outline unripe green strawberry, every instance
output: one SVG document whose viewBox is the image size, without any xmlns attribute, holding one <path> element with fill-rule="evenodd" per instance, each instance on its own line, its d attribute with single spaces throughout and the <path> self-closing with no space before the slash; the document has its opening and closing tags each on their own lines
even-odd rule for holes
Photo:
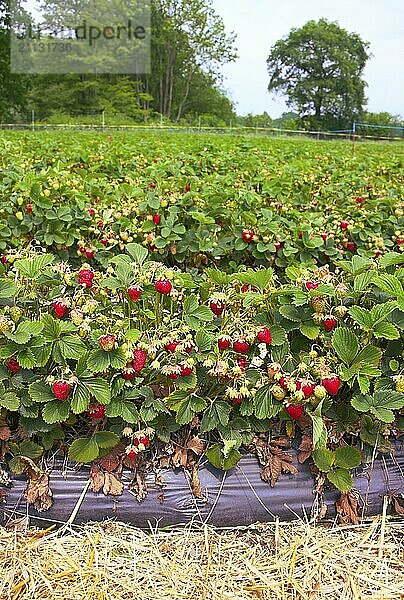
<svg viewBox="0 0 404 600">
<path fill-rule="evenodd" d="M 395 381 L 395 389 L 397 392 L 404 393 L 404 376 L 398 376 Z"/>
<path fill-rule="evenodd" d="M 327 392 L 324 386 L 320 385 L 317 385 L 314 389 L 314 396 L 317 400 L 321 401 L 322 400 L 326 397 L 327 393 Z"/>
<path fill-rule="evenodd" d="M 14 323 L 18 323 L 22 315 L 22 311 L 19 307 L 15 306 L 12 306 L 10 309 L 9 313 L 11 318 Z"/>
<path fill-rule="evenodd" d="M 347 287 L 343 284 L 338 284 L 335 289 L 335 293 L 337 298 L 343 298 L 347 296 L 349 291 Z"/>
<path fill-rule="evenodd" d="M 341 319 L 342 318 L 345 316 L 348 310 L 347 307 L 343 306 L 337 306 L 334 311 L 336 316 Z"/>
<path fill-rule="evenodd" d="M 272 394 L 276 400 L 282 400 L 286 395 L 286 391 L 279 385 L 274 385 L 271 390 Z"/>
<path fill-rule="evenodd" d="M 313 308 L 317 313 L 321 313 L 325 312 L 326 306 L 326 300 L 324 297 L 320 296 L 316 296 L 311 299 L 311 304 Z"/>
<path fill-rule="evenodd" d="M 0 333 L 7 331 L 9 331 L 11 328 L 11 324 L 10 320 L 5 317 L 4 315 L 0 315 Z"/>
<path fill-rule="evenodd" d="M 78 326 L 83 322 L 84 316 L 83 312 L 77 309 L 75 309 L 70 312 L 70 317 L 74 325 Z"/>
</svg>

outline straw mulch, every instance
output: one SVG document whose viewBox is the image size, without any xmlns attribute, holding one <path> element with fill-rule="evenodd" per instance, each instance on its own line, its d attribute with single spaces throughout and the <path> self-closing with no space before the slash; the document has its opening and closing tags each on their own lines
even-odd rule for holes
<svg viewBox="0 0 404 600">
<path fill-rule="evenodd" d="M 206 526 L 147 532 L 111 521 L 101 524 L 91 523 L 75 532 L 34 531 L 24 532 L 0 530 L 0 598 L 16 600 L 35 599 L 88 600 L 127 599 L 152 600 L 287 599 L 404 599 L 403 540 L 403 521 L 377 517 L 366 524 L 342 528 L 333 526 L 311 526 L 303 522 L 263 524 L 241 529 L 215 530 Z"/>
</svg>

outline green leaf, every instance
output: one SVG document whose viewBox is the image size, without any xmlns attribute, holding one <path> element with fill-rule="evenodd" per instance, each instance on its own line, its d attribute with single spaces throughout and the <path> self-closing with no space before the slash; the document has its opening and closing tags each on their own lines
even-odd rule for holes
<svg viewBox="0 0 404 600">
<path fill-rule="evenodd" d="M 42 416 L 45 422 L 49 424 L 64 422 L 68 418 L 70 406 L 68 401 L 53 400 L 52 402 L 49 402 L 43 406 L 42 412 Z"/>
<path fill-rule="evenodd" d="M 42 254 L 36 256 L 32 258 L 17 260 L 14 262 L 14 266 L 18 271 L 21 276 L 30 279 L 34 279 L 41 275 L 46 266 L 50 265 L 55 259 L 54 255 L 48 254 Z"/>
<path fill-rule="evenodd" d="M 34 460 L 40 457 L 43 453 L 43 448 L 39 445 L 30 440 L 25 440 L 19 444 L 19 453 L 20 455 Z"/>
<path fill-rule="evenodd" d="M 332 337 L 332 344 L 338 356 L 346 365 L 350 365 L 354 360 L 359 351 L 359 344 L 356 336 L 350 329 L 346 328 L 339 327 L 335 331 Z"/>
<path fill-rule="evenodd" d="M 19 409 L 20 405 L 20 399 L 12 392 L 5 392 L 7 393 L 0 394 L 0 407 L 4 408 L 10 411 L 16 411 Z"/>
<path fill-rule="evenodd" d="M 389 252 L 385 254 L 380 258 L 380 266 L 384 268 L 395 265 L 404 263 L 404 254 L 402 253 L 393 252 Z"/>
<path fill-rule="evenodd" d="M 70 460 L 82 463 L 87 463 L 92 461 L 99 457 L 99 447 L 94 438 L 79 438 L 72 443 L 69 449 L 68 456 Z"/>
<path fill-rule="evenodd" d="M 239 461 L 241 457 L 240 453 L 237 449 L 233 448 L 228 448 L 227 452 L 227 456 L 225 456 L 220 444 L 214 444 L 207 449 L 205 453 L 210 463 L 215 467 L 222 470 L 229 470 L 235 466 Z"/>
<path fill-rule="evenodd" d="M 178 424 L 183 425 L 190 423 L 196 414 L 201 412 L 205 409 L 207 405 L 205 400 L 193 394 L 183 400 L 179 405 L 177 409 L 176 420 Z"/>
<path fill-rule="evenodd" d="M 404 295 L 404 291 L 403 286 L 399 279 L 393 275 L 385 273 L 374 277 L 374 284 L 382 291 L 392 296 L 399 297 Z"/>
<path fill-rule="evenodd" d="M 78 360 L 86 351 L 86 347 L 85 345 L 78 335 L 67 335 L 58 340 L 58 346 L 60 351 L 62 355 L 65 359 L 74 359 Z"/>
<path fill-rule="evenodd" d="M 90 394 L 86 387 L 83 383 L 79 382 L 75 389 L 73 397 L 71 403 L 71 409 L 74 414 L 80 414 L 84 412 L 88 409 L 90 401 Z"/>
<path fill-rule="evenodd" d="M 215 400 L 205 411 L 201 423 L 201 431 L 206 432 L 211 431 L 221 425 L 225 427 L 228 423 L 231 410 L 231 406 L 227 402 Z"/>
<path fill-rule="evenodd" d="M 44 403 L 45 402 L 51 402 L 55 400 L 55 398 L 49 385 L 46 384 L 42 381 L 32 383 L 29 387 L 29 394 L 31 398 L 34 402 Z"/>
<path fill-rule="evenodd" d="M 35 361 L 35 366 L 42 367 L 46 365 L 50 357 L 52 349 L 52 344 L 44 344 L 38 347 L 31 345 L 30 346 L 30 350 L 34 357 Z"/>
<path fill-rule="evenodd" d="M 342 468 L 346 469 L 350 469 L 358 467 L 361 463 L 361 453 L 358 448 L 349 446 L 345 446 L 336 449 L 335 454 L 335 465 Z"/>
<path fill-rule="evenodd" d="M 367 364 L 375 367 L 379 365 L 382 355 L 382 351 L 380 348 L 370 345 L 364 348 L 356 357 L 354 361 L 353 365 L 363 365 Z"/>
<path fill-rule="evenodd" d="M 374 271 L 364 271 L 366 272 L 360 274 L 355 277 L 354 282 L 354 291 L 356 292 L 360 292 L 364 290 L 369 287 L 375 277 L 375 275 Z"/>
<path fill-rule="evenodd" d="M 26 347 L 21 350 L 19 350 L 17 355 L 18 357 L 18 361 L 21 367 L 30 369 L 36 365 L 35 356 L 31 350 L 27 347 Z"/>
<path fill-rule="evenodd" d="M 226 285 L 229 283 L 231 276 L 228 275 L 224 272 L 211 268 L 206 268 L 205 272 L 208 278 L 215 283 L 219 285 Z"/>
<path fill-rule="evenodd" d="M 320 329 L 319 325 L 315 324 L 314 321 L 309 321 L 301 323 L 300 328 L 300 332 L 306 337 L 311 340 L 313 340 L 317 339 L 320 333 Z"/>
<path fill-rule="evenodd" d="M 17 284 L 10 280 L 5 278 L 1 278 L 0 281 L 0 299 L 5 299 L 12 298 L 16 295 L 17 291 Z"/>
<path fill-rule="evenodd" d="M 271 391 L 271 385 L 266 385 L 258 389 L 254 397 L 254 413 L 258 419 L 272 418 L 279 413 L 282 409 L 283 405 L 281 402 L 274 400 Z"/>
<path fill-rule="evenodd" d="M 195 336 L 195 342 L 200 352 L 205 352 L 211 350 L 215 345 L 216 339 L 214 335 L 207 331 L 202 328 L 199 328 Z"/>
<path fill-rule="evenodd" d="M 337 468 L 326 474 L 329 480 L 339 491 L 344 492 L 348 492 L 353 486 L 353 479 L 351 474 L 348 469 L 341 468 Z"/>
<path fill-rule="evenodd" d="M 101 448 L 112 448 L 116 446 L 121 438 L 115 433 L 110 431 L 99 431 L 94 434 L 94 438 L 97 444 Z"/>
<path fill-rule="evenodd" d="M 390 301 L 382 304 L 378 304 L 372 307 L 370 313 L 372 321 L 372 326 L 373 328 L 378 324 L 383 321 L 387 319 L 387 318 L 394 310 L 398 308 L 398 303 L 394 301 Z"/>
<path fill-rule="evenodd" d="M 87 379 L 82 381 L 82 383 L 85 387 L 91 396 L 93 396 L 98 403 L 106 405 L 111 401 L 111 392 L 110 387 L 108 381 L 101 378 L 96 378 L 92 379 Z"/>
<path fill-rule="evenodd" d="M 109 360 L 112 368 L 117 369 L 122 369 L 126 364 L 127 363 L 125 350 L 122 348 L 115 348 L 108 353 L 109 355 Z"/>
<path fill-rule="evenodd" d="M 301 313 L 295 306 L 291 305 L 284 305 L 279 307 L 279 313 L 285 318 L 292 321 L 297 322 L 301 321 Z"/>
<path fill-rule="evenodd" d="M 330 450 L 325 447 L 320 447 L 313 451 L 312 456 L 315 464 L 320 471 L 325 472 L 329 472 L 333 465 L 335 460 L 335 456 L 334 452 Z"/>
<path fill-rule="evenodd" d="M 373 321 L 370 311 L 358 306 L 353 306 L 348 309 L 348 312 L 354 321 L 360 325 L 365 331 L 369 331 L 372 327 Z"/>
<path fill-rule="evenodd" d="M 41 319 L 41 322 L 43 326 L 42 335 L 47 342 L 54 342 L 60 337 L 62 330 L 60 322 L 55 319 L 49 314 L 44 314 Z"/>
<path fill-rule="evenodd" d="M 373 333 L 376 338 L 382 338 L 390 340 L 399 339 L 400 337 L 400 333 L 398 329 L 391 323 L 385 321 L 380 323 L 373 327 Z"/>
<path fill-rule="evenodd" d="M 138 341 L 142 334 L 142 332 L 140 330 L 136 329 L 130 329 L 128 330 L 127 330 L 125 335 L 126 339 L 130 342 L 135 343 Z"/>
<path fill-rule="evenodd" d="M 110 359 L 109 355 L 110 353 L 103 350 L 99 348 L 94 350 L 90 352 L 87 361 L 87 368 L 93 373 L 97 373 L 102 372 L 108 369 L 110 365 Z"/>
<path fill-rule="evenodd" d="M 126 245 L 126 250 L 137 264 L 142 265 L 148 257 L 148 250 L 143 246 L 139 244 L 135 243 L 130 243 Z"/>
<path fill-rule="evenodd" d="M 316 414 L 318 411 L 318 407 L 315 413 L 311 413 L 310 416 L 312 420 L 313 426 L 313 446 L 315 449 L 319 447 L 325 446 L 327 441 L 327 429 L 323 420 L 321 414 Z"/>
<path fill-rule="evenodd" d="M 287 340 L 287 337 L 286 332 L 281 326 L 277 325 L 271 325 L 270 328 L 271 333 L 272 337 L 272 342 L 270 343 L 274 346 L 280 346 L 284 344 Z"/>
</svg>

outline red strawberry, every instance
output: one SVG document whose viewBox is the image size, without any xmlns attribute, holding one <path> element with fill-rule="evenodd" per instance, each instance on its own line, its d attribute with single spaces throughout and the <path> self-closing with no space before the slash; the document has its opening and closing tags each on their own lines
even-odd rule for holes
<svg viewBox="0 0 404 600">
<path fill-rule="evenodd" d="M 404 244 L 404 238 L 397 238 L 396 243 L 398 244 L 396 245 L 400 245 Z"/>
<path fill-rule="evenodd" d="M 254 233 L 252 230 L 243 230 L 242 233 L 242 238 L 245 243 L 250 243 L 253 241 Z"/>
<path fill-rule="evenodd" d="M 149 437 L 148 435 L 144 435 L 139 437 L 139 443 L 145 445 L 143 446 L 147 446 L 149 441 Z"/>
<path fill-rule="evenodd" d="M 264 327 L 261 331 L 259 331 L 257 335 L 257 339 L 261 342 L 266 344 L 270 344 L 272 341 L 272 336 L 270 331 L 268 327 Z"/>
<path fill-rule="evenodd" d="M 238 353 L 242 354 L 246 354 L 250 351 L 251 347 L 245 340 L 238 340 L 233 343 L 233 349 Z"/>
<path fill-rule="evenodd" d="M 355 251 L 357 247 L 355 243 L 353 242 L 347 242 L 346 247 L 350 252 L 355 252 Z"/>
<path fill-rule="evenodd" d="M 283 241 L 279 242 L 275 242 L 274 245 L 276 250 L 278 250 L 283 247 L 284 243 Z"/>
<path fill-rule="evenodd" d="M 85 249 L 86 258 L 89 260 L 90 260 L 94 257 L 95 251 L 91 249 Z"/>
<path fill-rule="evenodd" d="M 15 373 L 17 373 L 21 368 L 18 362 L 15 358 L 9 358 L 5 363 L 10 372 L 14 374 Z"/>
<path fill-rule="evenodd" d="M 190 365 L 186 364 L 182 364 L 180 365 L 181 373 L 181 377 L 185 377 L 191 375 L 193 372 L 193 367 Z"/>
<path fill-rule="evenodd" d="M 53 383 L 52 388 L 53 393 L 56 398 L 56 399 L 65 401 L 66 400 L 67 400 L 72 388 L 71 384 L 69 382 L 62 380 L 60 380 Z"/>
<path fill-rule="evenodd" d="M 308 291 L 317 289 L 319 285 L 317 282 L 307 281 L 306 283 L 305 281 L 305 286 Z"/>
<path fill-rule="evenodd" d="M 127 454 L 127 457 L 130 459 L 136 458 L 137 454 L 134 450 L 130 450 Z"/>
<path fill-rule="evenodd" d="M 191 342 L 185 342 L 184 345 L 184 349 L 187 354 L 190 354 L 194 348 L 195 347 L 193 343 Z"/>
<path fill-rule="evenodd" d="M 142 288 L 138 286 L 133 286 L 128 289 L 128 294 L 131 300 L 135 302 L 136 302 L 140 299 L 142 292 Z"/>
<path fill-rule="evenodd" d="M 135 372 L 131 363 L 128 363 L 125 368 L 121 375 L 123 379 L 127 380 L 128 381 L 134 379 L 135 375 Z"/>
<path fill-rule="evenodd" d="M 334 375 L 329 377 L 325 378 L 321 381 L 321 385 L 325 388 L 328 393 L 333 396 L 337 395 L 341 384 L 340 378 L 338 376 Z"/>
<path fill-rule="evenodd" d="M 362 204 L 364 201 L 365 200 L 361 197 L 357 197 L 356 199 L 355 197 L 355 202 L 359 204 Z"/>
<path fill-rule="evenodd" d="M 211 300 L 210 303 L 210 308 L 215 315 L 219 317 L 220 316 L 221 316 L 226 307 L 225 303 L 219 300 Z"/>
<path fill-rule="evenodd" d="M 240 357 L 237 359 L 237 363 L 240 368 L 245 370 L 248 365 L 248 361 L 246 357 Z"/>
<path fill-rule="evenodd" d="M 53 307 L 55 314 L 57 318 L 62 319 L 66 313 L 68 309 L 66 305 L 64 304 L 62 300 L 55 300 L 53 303 Z"/>
<path fill-rule="evenodd" d="M 192 191 L 191 190 L 191 185 L 189 184 L 188 183 L 185 187 L 185 191 L 188 192 Z"/>
<path fill-rule="evenodd" d="M 100 243 L 104 245 L 105 248 L 108 244 L 108 240 L 104 238 L 100 240 Z"/>
<path fill-rule="evenodd" d="M 159 225 L 161 221 L 161 216 L 157 214 L 154 214 L 152 218 L 153 222 L 155 225 Z"/>
<path fill-rule="evenodd" d="M 155 189 L 156 188 L 156 184 L 154 183 L 150 183 L 149 186 L 151 189 Z"/>
<path fill-rule="evenodd" d="M 88 414 L 91 418 L 96 419 L 103 419 L 105 416 L 105 405 L 101 404 L 90 405 L 88 412 Z"/>
<path fill-rule="evenodd" d="M 114 348 L 115 342 L 115 336 L 111 334 L 106 334 L 102 336 L 101 336 L 98 341 L 101 348 L 105 351 L 110 351 Z"/>
<path fill-rule="evenodd" d="M 348 227 L 349 223 L 346 221 L 341 221 L 340 223 L 340 227 L 342 230 L 346 230 Z"/>
<path fill-rule="evenodd" d="M 8 263 L 8 259 L 7 257 L 3 255 L 1 258 L 1 262 L 4 264 L 7 264 Z"/>
<path fill-rule="evenodd" d="M 225 338 L 219 338 L 218 341 L 218 346 L 221 351 L 225 350 L 229 348 L 231 343 L 229 339 Z"/>
<path fill-rule="evenodd" d="M 326 233 L 322 233 L 321 235 L 320 233 L 320 237 L 323 239 L 324 243 L 326 241 L 328 237 Z"/>
<path fill-rule="evenodd" d="M 333 317 L 327 317 L 323 322 L 323 326 L 326 332 L 329 332 L 333 330 L 337 324 L 337 320 Z"/>
<path fill-rule="evenodd" d="M 288 387 L 285 376 L 282 376 L 279 381 L 279 385 L 281 386 L 284 391 L 288 391 L 289 388 Z"/>
<path fill-rule="evenodd" d="M 303 392 L 306 399 L 310 397 L 313 393 L 316 386 L 316 384 L 311 382 L 305 382 L 307 383 L 302 383 L 300 390 Z"/>
<path fill-rule="evenodd" d="M 83 269 L 79 271 L 78 278 L 78 283 L 81 284 L 85 284 L 86 289 L 87 288 L 91 288 L 94 276 L 94 272 L 92 270 L 88 269 Z"/>
<path fill-rule="evenodd" d="M 161 279 L 155 283 L 155 287 L 156 291 L 164 295 L 166 295 L 170 293 L 172 289 L 172 283 L 168 280 Z"/>
<path fill-rule="evenodd" d="M 88 209 L 88 213 L 92 216 L 94 215 L 96 211 L 95 210 L 93 207 L 91 207 Z"/>
<path fill-rule="evenodd" d="M 147 358 L 147 353 L 145 350 L 139 349 L 135 349 L 133 353 L 133 357 L 132 366 L 134 370 L 138 373 L 141 372 L 145 365 Z"/>
<path fill-rule="evenodd" d="M 26 213 L 31 214 L 33 211 L 33 205 L 31 204 L 27 204 L 26 207 Z"/>
<path fill-rule="evenodd" d="M 259 292 L 259 288 L 253 285 L 249 284 L 246 284 L 242 286 L 241 291 L 242 293 L 251 292 Z"/>
<path fill-rule="evenodd" d="M 170 379 L 174 381 L 174 380 L 178 379 L 179 375 L 180 374 L 176 372 L 172 372 L 167 375 L 169 379 Z"/>
<path fill-rule="evenodd" d="M 285 408 L 286 411 L 292 419 L 297 420 L 302 416 L 303 412 L 303 406 L 301 405 L 295 405 L 291 404 Z"/>
<path fill-rule="evenodd" d="M 164 347 L 168 352 L 173 353 L 174 353 L 179 343 L 178 341 L 171 341 L 164 346 Z"/>
<path fill-rule="evenodd" d="M 102 220 L 99 220 L 97 223 L 97 227 L 100 228 L 102 228 L 104 224 Z"/>
<path fill-rule="evenodd" d="M 242 397 L 238 397 L 236 398 L 232 398 L 231 400 L 233 404 L 238 405 L 242 403 L 243 402 L 243 398 Z"/>
</svg>

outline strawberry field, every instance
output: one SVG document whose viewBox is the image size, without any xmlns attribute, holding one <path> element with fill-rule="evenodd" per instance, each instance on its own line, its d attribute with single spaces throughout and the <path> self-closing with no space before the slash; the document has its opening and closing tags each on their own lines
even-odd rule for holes
<svg viewBox="0 0 404 600">
<path fill-rule="evenodd" d="M 287 448 L 299 444 L 299 462 L 312 461 L 314 474 L 347 493 L 353 485 L 351 471 L 379 451 L 386 453 L 404 428 L 404 377 L 402 340 L 404 324 L 404 230 L 402 194 L 403 145 L 312 141 L 202 135 L 156 134 L 100 134 L 60 132 L 56 133 L 7 133 L 0 142 L 0 461 L 16 473 L 27 473 L 31 481 L 31 502 L 40 510 L 50 505 L 51 497 L 39 491 L 42 456 L 55 451 L 78 463 L 92 463 L 92 489 L 100 490 L 109 476 L 109 493 L 120 494 L 122 466 L 132 469 L 138 485 L 146 473 L 164 465 L 189 469 L 194 493 L 198 496 L 197 464 L 202 455 L 219 468 L 227 471 L 237 464 L 245 450 L 256 454 L 262 467 L 261 477 L 273 486 L 283 473 L 295 474 L 297 467 L 288 460 Z"/>
</svg>

